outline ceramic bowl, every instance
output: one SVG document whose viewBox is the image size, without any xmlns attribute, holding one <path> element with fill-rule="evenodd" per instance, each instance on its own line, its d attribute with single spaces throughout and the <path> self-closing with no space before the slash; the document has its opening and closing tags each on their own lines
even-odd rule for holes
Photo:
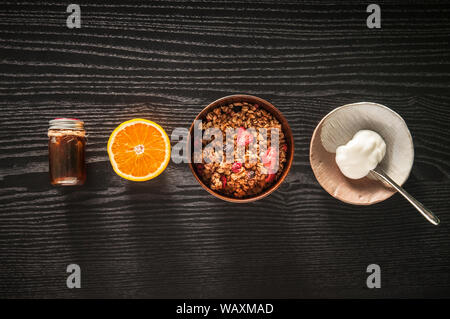
<svg viewBox="0 0 450 319">
<path fill-rule="evenodd" d="M 369 102 L 362 102 L 342 106 L 335 109 L 325 116 L 317 126 L 313 134 L 310 146 L 310 163 L 316 178 L 321 186 L 332 196 L 346 203 L 361 205 L 369 205 L 383 201 L 393 195 L 395 191 L 377 180 L 367 177 L 356 180 L 349 179 L 342 174 L 335 161 L 335 152 L 337 147 L 347 143 L 360 130 L 366 129 L 374 131 L 381 135 L 386 144 L 386 154 L 382 161 L 379 165 L 394 181 L 401 185 L 406 181 L 412 168 L 414 157 L 414 150 L 413 141 L 409 130 L 405 122 L 400 115 L 383 105 Z"/>
</svg>

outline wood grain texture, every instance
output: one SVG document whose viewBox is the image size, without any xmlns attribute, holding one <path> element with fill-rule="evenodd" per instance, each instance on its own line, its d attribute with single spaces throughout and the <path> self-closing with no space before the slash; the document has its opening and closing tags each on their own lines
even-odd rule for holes
<svg viewBox="0 0 450 319">
<path fill-rule="evenodd" d="M 273 2 L 263 1 L 201 1 L 121 2 L 79 1 L 82 9 L 82 29 L 66 29 L 66 5 L 58 2 L 1 2 L 0 13 L 0 297 L 213 297 L 295 297 L 450 297 L 450 143 L 450 45 L 450 7 L 438 2 L 393 4 L 389 1 L 377 1 L 382 7 L 382 29 L 367 30 L 365 3 L 353 1 L 345 5 L 308 1 Z M 107 159 L 106 144 L 110 132 L 121 122 L 136 117 L 152 118 L 170 133 L 176 127 L 188 127 L 201 108 L 221 96 L 245 92 L 266 99 L 282 110 L 293 131 L 296 151 L 291 172 L 279 190 L 261 201 L 240 205 L 223 202 L 209 195 L 196 182 L 186 165 L 171 164 L 159 178 L 145 183 L 127 182 L 114 174 Z M 415 164 L 405 188 L 440 216 L 443 225 L 432 227 L 399 195 L 370 207 L 351 206 L 335 200 L 319 187 L 309 166 L 308 153 L 311 134 L 321 118 L 336 106 L 361 101 L 372 101 L 386 105 L 403 116 L 415 141 Z M 61 115 L 85 119 L 88 133 L 88 181 L 84 187 L 52 188 L 48 182 L 47 137 L 48 120 Z M 82 267 L 82 290 L 67 290 L 65 267 L 74 262 Z M 382 268 L 382 289 L 367 290 L 365 268 L 375 262 Z"/>
</svg>

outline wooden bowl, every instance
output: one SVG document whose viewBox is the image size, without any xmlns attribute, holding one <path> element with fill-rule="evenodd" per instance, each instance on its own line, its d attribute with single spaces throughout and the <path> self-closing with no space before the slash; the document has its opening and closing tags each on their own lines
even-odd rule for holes
<svg viewBox="0 0 450 319">
<path fill-rule="evenodd" d="M 277 108 L 267 101 L 258 97 L 247 95 L 231 95 L 219 99 L 213 102 L 203 109 L 197 116 L 194 121 L 196 120 L 201 120 L 205 118 L 207 113 L 208 113 L 217 107 L 235 102 L 243 101 L 251 103 L 256 103 L 274 116 L 281 123 L 283 132 L 285 136 L 288 148 L 287 151 L 287 161 L 283 172 L 277 181 L 261 193 L 252 197 L 240 198 L 230 197 L 213 190 L 204 183 L 195 170 L 191 159 L 189 166 L 190 169 L 195 178 L 204 189 L 216 197 L 226 201 L 237 203 L 244 203 L 259 200 L 267 196 L 276 190 L 282 183 L 285 179 L 292 165 L 294 153 L 294 144 L 292 131 L 287 121 L 280 111 Z M 191 150 L 193 150 L 193 133 L 194 123 L 193 121 L 189 131 L 189 138 Z"/>
<path fill-rule="evenodd" d="M 337 147 L 347 143 L 357 131 L 364 129 L 372 130 L 380 134 L 386 143 L 386 154 L 379 166 L 396 182 L 401 185 L 406 181 L 412 168 L 414 157 L 414 150 L 412 138 L 406 123 L 397 113 L 383 105 L 369 102 L 362 102 L 342 106 L 335 109 L 324 117 L 317 126 L 313 134 L 310 146 L 310 163 L 316 178 L 321 186 L 332 196 L 344 202 L 359 205 L 369 205 L 383 201 L 393 195 L 395 191 L 378 181 L 367 177 L 356 180 L 349 179 L 342 174 L 335 161 L 335 152 Z"/>
</svg>

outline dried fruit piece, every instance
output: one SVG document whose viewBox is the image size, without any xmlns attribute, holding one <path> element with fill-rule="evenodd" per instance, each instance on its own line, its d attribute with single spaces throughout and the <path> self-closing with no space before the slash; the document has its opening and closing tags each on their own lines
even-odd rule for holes
<svg viewBox="0 0 450 319">
<path fill-rule="evenodd" d="M 233 163 L 232 167 L 232 171 L 235 173 L 237 173 L 241 170 L 242 166 L 242 164 L 238 162 L 234 162 L 236 163 Z"/>
<path fill-rule="evenodd" d="M 204 165 L 200 163 L 196 165 L 196 166 L 198 173 L 202 174 L 204 170 Z"/>
<path fill-rule="evenodd" d="M 222 183 L 222 188 L 225 188 L 227 184 L 227 179 L 226 177 L 222 175 L 220 178 L 220 179 Z"/>
<path fill-rule="evenodd" d="M 262 159 L 264 166 L 270 169 L 274 169 L 277 160 L 279 155 L 277 149 L 274 147 L 269 147 L 266 152 L 263 156 Z"/>
</svg>

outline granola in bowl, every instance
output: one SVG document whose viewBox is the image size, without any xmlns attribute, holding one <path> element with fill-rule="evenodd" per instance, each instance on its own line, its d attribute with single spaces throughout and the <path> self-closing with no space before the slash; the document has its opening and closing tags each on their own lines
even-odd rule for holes
<svg viewBox="0 0 450 319">
<path fill-rule="evenodd" d="M 202 139 L 201 146 L 201 153 L 194 154 L 194 170 L 205 185 L 215 192 L 231 198 L 242 199 L 253 197 L 262 193 L 279 180 L 284 171 L 288 157 L 288 146 L 281 122 L 273 114 L 264 108 L 260 104 L 246 101 L 238 101 L 231 103 L 223 103 L 209 111 L 202 120 L 202 130 L 217 129 L 222 133 L 222 140 L 214 134 L 214 139 L 208 140 Z"/>
</svg>

